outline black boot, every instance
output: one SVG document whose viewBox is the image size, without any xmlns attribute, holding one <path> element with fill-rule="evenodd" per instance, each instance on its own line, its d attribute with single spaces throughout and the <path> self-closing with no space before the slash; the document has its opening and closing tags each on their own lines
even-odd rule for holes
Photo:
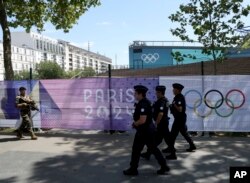
<svg viewBox="0 0 250 183">
<path fill-rule="evenodd" d="M 157 172 L 158 175 L 163 175 L 170 171 L 170 168 L 166 165 L 164 166 L 162 166 L 161 169 L 160 168 Z"/>
<path fill-rule="evenodd" d="M 124 176 L 125 175 L 132 176 L 137 176 L 138 174 L 138 170 L 133 168 L 129 168 L 129 169 L 123 171 Z"/>
<path fill-rule="evenodd" d="M 140 155 L 143 159 L 148 160 L 150 160 L 150 154 L 148 152 L 144 152 L 146 153 L 143 153 Z"/>
<path fill-rule="evenodd" d="M 188 152 L 194 152 L 192 151 L 196 150 L 196 146 L 193 144 L 191 145 L 190 146 L 188 149 L 185 150 Z"/>
<path fill-rule="evenodd" d="M 177 158 L 176 153 L 171 153 L 171 154 L 166 156 L 165 158 L 168 160 L 177 160 Z"/>
</svg>

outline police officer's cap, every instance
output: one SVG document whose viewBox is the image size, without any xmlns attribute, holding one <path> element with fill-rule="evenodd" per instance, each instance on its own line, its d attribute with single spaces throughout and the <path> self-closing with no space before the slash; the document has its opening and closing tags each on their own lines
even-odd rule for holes
<svg viewBox="0 0 250 183">
<path fill-rule="evenodd" d="M 184 88 L 184 86 L 178 83 L 174 83 L 173 86 L 173 88 L 180 90 L 183 90 Z"/>
<path fill-rule="evenodd" d="M 21 87 L 20 86 L 19 91 L 23 91 L 27 89 L 25 87 Z"/>
<path fill-rule="evenodd" d="M 135 87 L 134 85 L 134 90 L 137 92 L 142 93 L 146 93 L 148 90 L 148 88 L 142 85 L 136 85 Z"/>
<path fill-rule="evenodd" d="M 156 86 L 155 90 L 161 92 L 165 92 L 166 91 L 166 87 L 161 85 L 157 86 Z"/>
</svg>

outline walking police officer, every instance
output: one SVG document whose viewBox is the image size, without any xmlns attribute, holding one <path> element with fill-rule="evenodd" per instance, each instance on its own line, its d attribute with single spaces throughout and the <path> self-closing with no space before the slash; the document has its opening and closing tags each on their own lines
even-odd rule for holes
<svg viewBox="0 0 250 183">
<path fill-rule="evenodd" d="M 32 129 L 31 112 L 30 105 L 28 104 L 34 104 L 34 101 L 29 98 L 30 97 L 26 95 L 26 88 L 22 87 L 19 88 L 20 93 L 21 94 L 16 97 L 16 106 L 19 110 L 20 108 L 20 113 L 22 120 L 21 124 L 17 131 L 17 136 L 19 139 L 23 138 L 23 131 L 26 127 L 30 135 L 32 140 L 37 140 L 37 136 L 34 133 Z"/>
<path fill-rule="evenodd" d="M 165 96 L 166 87 L 164 86 L 158 86 L 154 89 L 156 90 L 156 95 L 158 100 L 153 104 L 153 118 L 157 127 L 156 142 L 157 146 L 161 143 L 163 139 L 169 147 L 170 134 L 169 127 L 169 118 L 168 116 L 169 102 L 167 98 Z M 150 159 L 151 152 L 147 148 L 147 152 L 141 154 L 141 158 L 142 157 L 148 160 Z"/>
<path fill-rule="evenodd" d="M 138 85 L 134 87 L 135 91 L 135 98 L 138 102 L 135 108 L 135 111 L 133 117 L 134 121 L 133 126 L 136 130 L 136 133 L 134 139 L 132 150 L 131 160 L 129 169 L 123 171 L 124 175 L 138 175 L 138 171 L 137 170 L 140 158 L 141 151 L 142 151 L 145 145 L 149 148 L 150 152 L 152 152 L 157 160 L 161 167 L 156 173 L 161 175 L 164 174 L 170 170 L 168 166 L 166 165 L 166 161 L 160 151 L 157 147 L 155 140 L 155 136 L 156 130 L 154 125 L 152 121 L 152 110 L 150 101 L 146 98 L 146 93 L 148 90 L 145 86 L 139 85 Z"/>
<path fill-rule="evenodd" d="M 172 126 L 171 133 L 171 138 L 169 146 L 170 151 L 170 155 L 166 156 L 166 159 L 177 159 L 176 152 L 175 148 L 174 147 L 175 141 L 179 133 L 179 131 L 189 144 L 191 146 L 185 151 L 191 152 L 196 149 L 196 147 L 193 142 L 193 141 L 190 137 L 187 130 L 186 119 L 187 118 L 186 111 L 186 103 L 185 98 L 181 93 L 184 87 L 184 86 L 178 83 L 174 83 L 176 84 L 173 84 L 173 92 L 175 96 L 173 101 L 171 105 L 170 106 L 171 113 L 173 114 L 174 118 L 174 122 Z"/>
</svg>

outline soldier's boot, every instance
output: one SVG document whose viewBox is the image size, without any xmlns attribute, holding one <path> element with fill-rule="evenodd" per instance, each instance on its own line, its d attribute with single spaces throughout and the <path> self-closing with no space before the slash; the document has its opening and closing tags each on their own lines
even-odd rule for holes
<svg viewBox="0 0 250 183">
<path fill-rule="evenodd" d="M 138 174 L 138 170 L 134 168 L 129 167 L 131 168 L 128 169 L 123 171 L 124 176 L 125 175 L 132 176 L 137 176 Z"/>
<path fill-rule="evenodd" d="M 164 166 L 162 166 L 161 169 L 160 168 L 157 172 L 158 175 L 164 175 L 171 170 L 170 169 L 167 165 Z"/>
<path fill-rule="evenodd" d="M 21 131 L 19 130 L 17 130 L 17 134 L 16 135 L 18 139 L 23 139 L 24 137 Z"/>
<path fill-rule="evenodd" d="M 38 139 L 36 135 L 35 136 L 34 132 L 31 132 L 31 140 L 37 140 Z"/>
</svg>

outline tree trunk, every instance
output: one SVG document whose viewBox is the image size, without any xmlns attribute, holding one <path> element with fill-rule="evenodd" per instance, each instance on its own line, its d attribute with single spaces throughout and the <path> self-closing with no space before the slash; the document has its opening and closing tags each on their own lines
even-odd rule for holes
<svg viewBox="0 0 250 183">
<path fill-rule="evenodd" d="M 214 67 L 214 75 L 217 75 L 217 58 L 215 54 L 215 52 L 216 51 L 212 50 L 213 54 L 213 59 L 214 59 L 213 63 Z"/>
<path fill-rule="evenodd" d="M 0 23 L 2 28 L 3 36 L 3 46 L 4 54 L 3 52 L 4 57 L 4 61 L 5 75 L 5 80 L 13 80 L 14 78 L 14 72 L 12 67 L 11 56 L 11 36 L 10 31 L 8 26 L 7 15 L 5 7 L 4 0 L 0 0 Z"/>
</svg>

